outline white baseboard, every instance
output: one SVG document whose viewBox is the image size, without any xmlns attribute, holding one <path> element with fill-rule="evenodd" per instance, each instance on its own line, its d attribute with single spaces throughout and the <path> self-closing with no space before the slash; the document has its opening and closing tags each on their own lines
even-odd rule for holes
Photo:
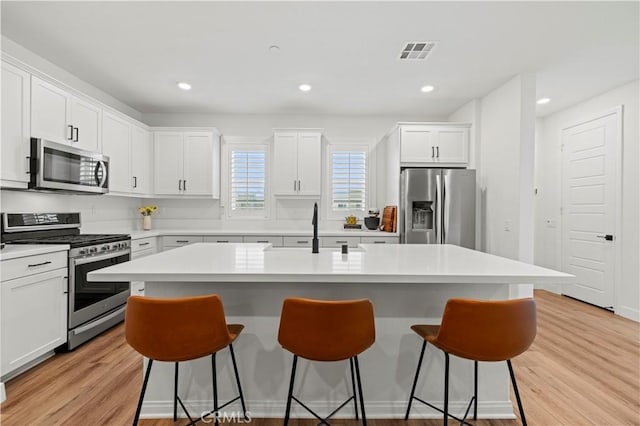
<svg viewBox="0 0 640 426">
<path fill-rule="evenodd" d="M 628 319 L 630 319 L 637 322 L 640 322 L 640 312 L 639 310 L 624 306 L 621 307 L 616 309 L 615 312 L 617 314 Z"/>
<path fill-rule="evenodd" d="M 400 419 L 404 418 L 408 402 L 377 401 L 375 402 L 365 402 L 366 414 L 367 418 L 386 419 Z M 516 419 L 511 401 L 478 401 L 478 418 L 489 419 Z M 283 418 L 286 407 L 285 401 L 277 403 L 270 401 L 246 401 L 248 418 Z M 154 418 L 171 418 L 173 414 L 173 404 L 169 401 L 150 401 L 144 402 L 141 413 L 141 418 L 149 419 Z M 425 419 L 440 418 L 442 414 L 414 400 L 411 410 L 410 418 Z M 211 401 L 183 401 L 192 417 L 200 417 L 201 413 L 210 411 L 212 407 Z M 327 415 L 333 408 L 327 406 L 325 402 L 305 402 L 306 405 L 320 415 Z M 449 411 L 456 416 L 462 416 L 467 407 L 468 402 L 456 401 L 450 401 Z M 293 401 L 291 412 L 291 418 L 313 418 L 313 416 Z M 241 409 L 239 402 L 224 408 L 222 415 L 226 414 L 230 419 L 240 415 Z M 347 404 L 333 418 L 354 418 L 354 412 L 352 404 Z M 178 417 L 187 418 L 184 412 L 179 406 L 178 411 Z M 442 401 L 435 401 L 434 405 L 442 407 Z"/>
</svg>

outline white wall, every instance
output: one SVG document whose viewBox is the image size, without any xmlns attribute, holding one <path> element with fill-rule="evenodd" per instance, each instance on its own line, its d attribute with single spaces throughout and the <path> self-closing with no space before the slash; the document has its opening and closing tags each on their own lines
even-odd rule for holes
<svg viewBox="0 0 640 426">
<path fill-rule="evenodd" d="M 622 247 L 620 282 L 616 291 L 616 303 L 615 310 L 618 314 L 640 321 L 640 272 L 638 268 L 640 261 L 640 252 L 638 240 L 640 239 L 639 206 L 640 193 L 639 154 L 639 104 L 640 82 L 636 81 L 617 88 L 538 120 L 536 144 L 536 166 L 535 183 L 538 190 L 535 205 L 535 264 L 556 269 L 561 269 L 561 231 L 560 227 L 561 185 L 561 171 L 562 159 L 560 149 L 560 130 L 567 125 L 589 118 L 623 104 L 622 173 L 622 234 L 615 237 Z M 560 286 L 547 286 L 548 290 L 560 292 Z"/>
<path fill-rule="evenodd" d="M 74 89 L 101 102 L 106 105 L 119 111 L 137 120 L 141 120 L 141 113 L 113 97 L 107 93 L 74 76 L 71 72 L 73 70 L 66 70 L 52 63 L 21 46 L 5 36 L 1 36 L 1 49 L 3 59 L 10 59 L 33 68 L 33 71 L 43 73 L 64 85 Z"/>
</svg>

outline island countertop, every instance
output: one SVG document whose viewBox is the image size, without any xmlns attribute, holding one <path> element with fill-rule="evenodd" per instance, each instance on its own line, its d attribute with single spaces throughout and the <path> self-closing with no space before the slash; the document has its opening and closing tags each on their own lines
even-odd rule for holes
<svg viewBox="0 0 640 426">
<path fill-rule="evenodd" d="M 197 243 L 94 271 L 88 274 L 88 278 L 93 281 L 220 282 L 293 282 L 414 283 L 485 283 L 508 284 L 550 282 L 561 283 L 571 281 L 572 275 L 493 255 L 452 245 L 383 245 L 361 244 L 358 249 L 350 249 L 349 254 L 342 254 L 339 249 L 321 249 L 319 254 L 312 254 L 310 248 L 274 248 L 267 244 L 231 244 Z"/>
</svg>

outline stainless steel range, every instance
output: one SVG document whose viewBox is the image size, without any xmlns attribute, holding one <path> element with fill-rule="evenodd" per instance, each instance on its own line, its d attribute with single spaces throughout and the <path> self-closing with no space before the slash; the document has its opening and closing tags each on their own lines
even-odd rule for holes
<svg viewBox="0 0 640 426">
<path fill-rule="evenodd" d="M 80 234 L 80 213 L 2 213 L 2 239 L 4 243 L 23 244 L 66 244 L 70 246 L 68 258 L 68 338 L 66 349 L 71 350 L 107 329 L 123 321 L 126 302 L 130 289 L 130 282 L 87 282 L 87 274 L 92 271 L 130 260 L 130 236 L 126 234 Z"/>
</svg>

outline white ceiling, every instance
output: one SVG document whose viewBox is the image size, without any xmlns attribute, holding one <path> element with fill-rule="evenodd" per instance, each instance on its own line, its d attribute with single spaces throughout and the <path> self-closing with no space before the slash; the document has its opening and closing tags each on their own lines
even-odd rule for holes
<svg viewBox="0 0 640 426">
<path fill-rule="evenodd" d="M 161 112 L 249 114 L 305 114 L 446 116 L 471 99 L 483 96 L 518 73 L 535 72 L 538 77 L 538 95 L 552 98 L 552 102 L 537 109 L 541 116 L 639 78 L 639 2 L 628 2 L 168 2 L 57 2 L 1 1 L 2 34 L 143 113 Z M 426 61 L 399 61 L 398 56 L 408 41 L 437 41 L 437 45 Z M 188 81 L 194 88 L 188 93 L 176 88 L 177 81 Z M 309 93 L 300 92 L 297 87 L 304 82 L 314 86 Z M 428 95 L 419 91 L 426 83 L 437 87 Z M 279 53 L 270 52 L 269 45 L 279 45 Z"/>
</svg>

